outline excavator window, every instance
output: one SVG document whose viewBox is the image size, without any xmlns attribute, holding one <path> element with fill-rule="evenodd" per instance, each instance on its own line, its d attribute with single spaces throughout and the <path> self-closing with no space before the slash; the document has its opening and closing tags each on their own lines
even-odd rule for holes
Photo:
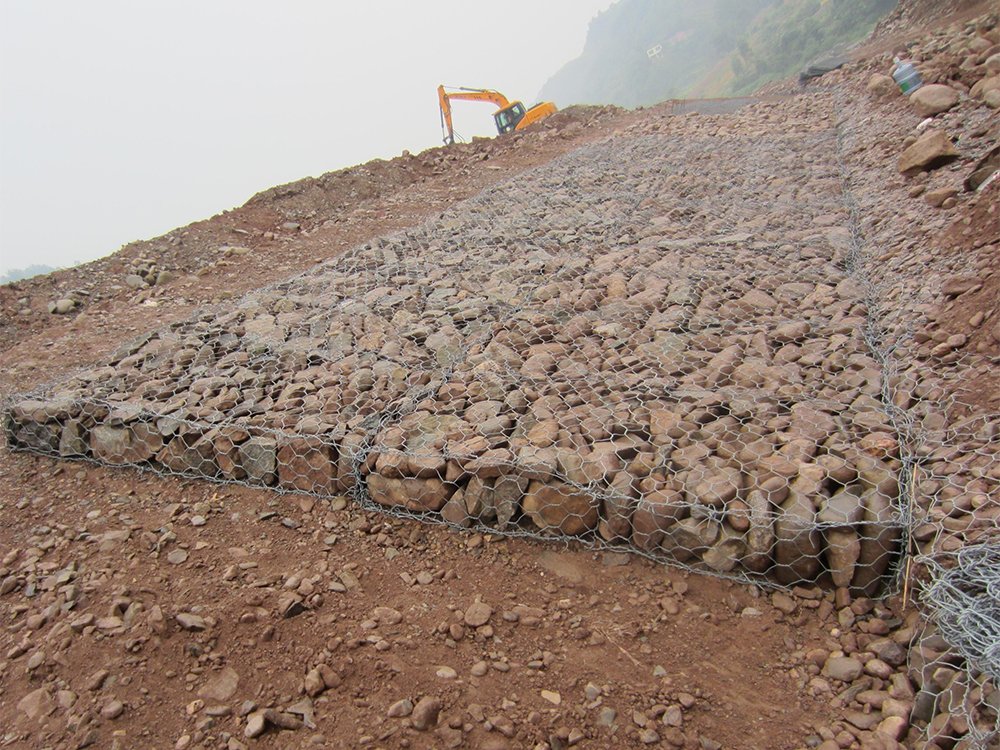
<svg viewBox="0 0 1000 750">
<path fill-rule="evenodd" d="M 513 131 L 517 125 L 524 116 L 525 112 L 524 105 L 517 101 L 516 103 L 497 113 L 495 117 L 498 132 L 502 134 Z"/>
</svg>

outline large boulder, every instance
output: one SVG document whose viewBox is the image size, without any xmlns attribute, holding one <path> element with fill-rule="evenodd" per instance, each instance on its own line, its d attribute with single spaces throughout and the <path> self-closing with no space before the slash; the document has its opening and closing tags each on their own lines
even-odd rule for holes
<svg viewBox="0 0 1000 750">
<path fill-rule="evenodd" d="M 895 82 L 890 76 L 883 74 L 874 74 L 869 80 L 867 87 L 868 92 L 877 97 L 887 97 L 898 92 L 898 88 Z"/>
<path fill-rule="evenodd" d="M 369 493 L 375 502 L 387 506 L 401 507 L 414 511 L 440 511 L 455 490 L 455 485 L 436 478 L 391 478 L 372 473 L 367 479 Z"/>
<path fill-rule="evenodd" d="M 898 171 L 904 174 L 911 174 L 921 171 L 926 171 L 940 167 L 954 160 L 960 156 L 946 132 L 938 130 L 931 130 L 923 135 L 915 142 L 903 151 L 898 160 Z"/>
<path fill-rule="evenodd" d="M 928 117 L 948 111 L 957 105 L 960 99 L 959 92 L 949 86 L 941 84 L 930 84 L 922 87 L 911 95 L 910 100 L 919 115 L 923 117 Z"/>
<path fill-rule="evenodd" d="M 559 482 L 544 483 L 536 480 L 532 481 L 523 500 L 523 510 L 540 529 L 568 535 L 582 534 L 595 528 L 599 519 L 598 503 L 596 498 L 590 493 Z"/>
</svg>

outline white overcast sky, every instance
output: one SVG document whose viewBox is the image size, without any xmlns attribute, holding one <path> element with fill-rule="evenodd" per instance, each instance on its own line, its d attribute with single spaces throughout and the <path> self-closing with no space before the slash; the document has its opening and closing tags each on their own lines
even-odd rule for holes
<svg viewBox="0 0 1000 750">
<path fill-rule="evenodd" d="M 589 21 L 614 0 L 372 0 L 358 2 L 291 0 L 0 0 L 0 273 L 36 263 L 58 267 L 103 256 L 134 239 L 148 238 L 243 203 L 254 193 L 274 185 L 410 150 L 414 153 L 440 143 L 437 84 L 495 88 L 530 105 L 547 78 L 582 51 Z M 456 130 L 465 136 L 494 134 L 490 106 L 468 103 L 456 106 Z"/>
</svg>

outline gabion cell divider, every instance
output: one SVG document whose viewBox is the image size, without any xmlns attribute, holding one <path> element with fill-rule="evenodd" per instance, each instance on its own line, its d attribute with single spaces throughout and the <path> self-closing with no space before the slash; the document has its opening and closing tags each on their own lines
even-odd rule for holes
<svg viewBox="0 0 1000 750">
<path fill-rule="evenodd" d="M 910 501 L 913 490 L 913 475 L 916 457 L 913 451 L 913 438 L 910 428 L 911 420 L 905 418 L 905 412 L 895 406 L 892 382 L 897 371 L 893 355 L 893 347 L 885 346 L 882 325 L 884 317 L 880 302 L 883 296 L 878 293 L 878 286 L 867 272 L 865 265 L 867 240 L 861 227 L 860 210 L 853 193 L 851 175 L 846 156 L 845 103 L 839 91 L 835 98 L 835 115 L 837 119 L 837 161 L 841 179 L 843 200 L 849 215 L 850 247 L 845 263 L 846 269 L 864 287 L 867 313 L 863 336 L 872 355 L 880 365 L 882 371 L 881 404 L 897 437 L 901 467 L 899 473 L 899 497 L 893 501 L 905 532 L 905 537 L 896 576 L 895 589 L 899 590 L 906 585 L 907 563 L 911 554 L 912 530 L 914 525 L 913 510 Z"/>
<path fill-rule="evenodd" d="M 953 684 L 940 693 L 929 692 L 925 684 L 917 694 L 915 711 L 928 701 L 948 720 L 937 731 L 928 717 L 924 736 L 930 740 L 941 738 L 951 742 L 960 738 L 948 735 L 951 713 L 960 718 L 961 729 L 952 728 L 970 749 L 987 750 L 1000 738 L 1000 552 L 1000 541 L 966 545 L 952 553 L 936 550 L 936 538 L 927 552 L 921 552 L 915 541 L 915 529 L 927 519 L 940 498 L 930 496 L 927 509 L 921 509 L 922 495 L 918 480 L 924 460 L 922 450 L 933 442 L 909 411 L 896 405 L 891 385 L 900 372 L 896 352 L 913 340 L 912 322 L 892 331 L 893 343 L 887 343 L 888 333 L 879 323 L 889 318 L 880 304 L 885 289 L 891 288 L 893 281 L 887 277 L 881 286 L 867 278 L 863 248 L 867 243 L 859 221 L 860 212 L 850 187 L 850 171 L 846 162 L 845 92 L 835 92 L 841 124 L 840 153 L 845 192 L 852 214 L 852 261 L 865 279 L 870 301 L 870 324 L 864 332 L 883 368 L 883 403 L 899 438 L 902 467 L 900 479 L 901 511 L 907 537 L 894 591 L 910 601 L 918 601 L 923 610 L 924 633 L 909 649 L 910 669 L 919 673 L 924 684 L 933 681 L 927 670 L 940 661 L 923 664 L 923 656 L 914 664 L 914 654 L 924 639 L 943 638 L 945 643 L 964 660 L 964 665 L 947 661 L 948 666 L 959 668 L 967 681 L 960 698 L 941 700 L 953 692 Z M 951 407 L 958 403 L 957 392 L 943 397 Z M 941 445 L 950 444 L 947 428 L 941 439 Z M 992 416 L 981 416 L 984 426 Z"/>
</svg>

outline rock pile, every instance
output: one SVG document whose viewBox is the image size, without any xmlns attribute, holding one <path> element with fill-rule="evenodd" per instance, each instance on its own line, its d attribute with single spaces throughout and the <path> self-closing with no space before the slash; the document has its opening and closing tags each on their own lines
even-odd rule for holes
<svg viewBox="0 0 1000 750">
<path fill-rule="evenodd" d="M 680 143 L 650 127 L 581 150 L 459 206 L 418 229 L 383 238 L 278 286 L 248 296 L 229 312 L 204 315 L 148 336 L 102 367 L 42 396 L 14 403 L 6 418 L 9 441 L 16 447 L 321 494 L 351 492 L 364 503 L 495 531 L 579 536 L 596 543 L 620 544 L 728 574 L 768 575 L 785 584 L 817 580 L 871 594 L 889 567 L 899 539 L 898 441 L 881 399 L 885 375 L 865 341 L 869 312 L 865 281 L 849 272 L 857 252 L 842 191 L 831 96 L 783 103 L 784 136 L 763 126 L 773 105 L 759 105 L 731 118 L 710 118 Z"/>
<path fill-rule="evenodd" d="M 874 113 L 852 110 L 845 120 L 844 146 L 854 162 L 852 170 L 862 231 L 872 251 L 866 255 L 867 275 L 879 278 L 881 348 L 892 363 L 888 398 L 899 411 L 904 483 L 909 487 L 913 584 L 924 607 L 926 622 L 909 637 L 909 676 L 917 692 L 906 716 L 927 747 L 994 747 L 1000 734 L 997 680 L 1000 664 L 994 645 L 1000 626 L 995 570 L 1000 541 L 1000 351 L 1000 279 L 995 270 L 1000 237 L 997 231 L 996 143 L 1000 133 L 995 101 L 989 97 L 997 72 L 990 60 L 1000 49 L 996 13 L 950 27 L 938 26 L 933 33 L 908 45 L 908 53 L 930 85 L 950 88 L 955 105 L 934 114 L 919 110 L 920 103 L 898 96 L 885 99 Z M 936 142 L 943 157 L 920 165 L 899 163 L 900 178 L 885 171 L 887 159 Z M 825 84 L 835 89 L 854 86 L 852 70 L 832 74 Z M 868 63 L 866 74 L 887 70 L 891 55 Z"/>
</svg>

